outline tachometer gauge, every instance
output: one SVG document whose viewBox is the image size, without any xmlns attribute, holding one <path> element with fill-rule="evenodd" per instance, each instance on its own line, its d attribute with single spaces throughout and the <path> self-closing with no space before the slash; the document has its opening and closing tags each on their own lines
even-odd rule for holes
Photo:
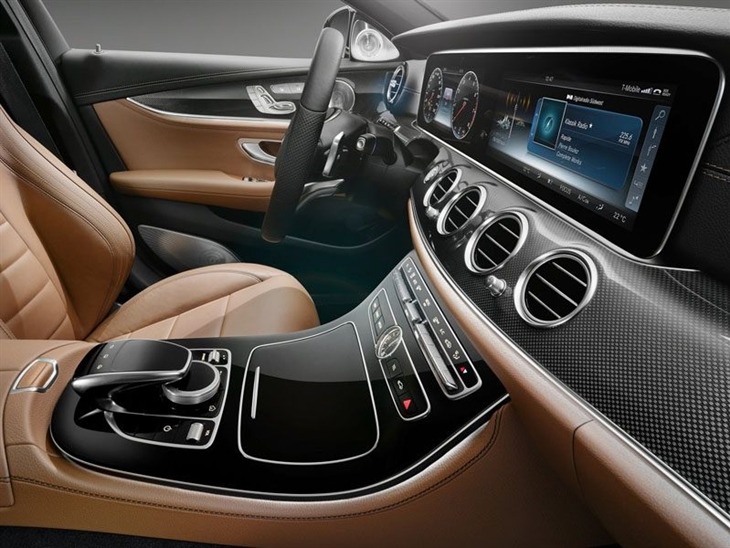
<svg viewBox="0 0 730 548">
<path fill-rule="evenodd" d="M 452 115 L 451 119 L 453 135 L 460 140 L 465 138 L 471 129 L 475 120 L 477 114 L 479 97 L 479 82 L 475 72 L 469 71 L 461 79 L 456 90 L 452 106 Z"/>
<path fill-rule="evenodd" d="M 426 87 L 423 102 L 423 117 L 425 122 L 432 123 L 441 104 L 443 92 L 443 74 L 440 68 L 435 68 L 429 77 Z"/>
</svg>

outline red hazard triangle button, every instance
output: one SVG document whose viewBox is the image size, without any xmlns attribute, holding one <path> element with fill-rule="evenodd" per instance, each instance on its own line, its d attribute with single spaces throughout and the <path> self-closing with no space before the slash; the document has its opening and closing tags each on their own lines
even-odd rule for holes
<svg viewBox="0 0 730 548">
<path fill-rule="evenodd" d="M 412 399 L 408 398 L 402 401 L 403 406 L 407 411 L 411 407 L 412 401 Z"/>
</svg>

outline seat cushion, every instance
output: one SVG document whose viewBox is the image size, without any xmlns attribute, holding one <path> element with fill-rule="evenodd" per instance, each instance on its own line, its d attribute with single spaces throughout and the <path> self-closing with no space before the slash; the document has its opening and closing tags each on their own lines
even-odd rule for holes
<svg viewBox="0 0 730 548">
<path fill-rule="evenodd" d="M 93 331 L 87 340 L 99 342 L 115 339 L 138 338 L 165 339 L 231 336 L 248 336 L 290 332 L 311 328 L 319 324 L 318 316 L 312 299 L 298 281 L 288 274 L 273 268 L 252 264 L 227 264 L 195 269 L 167 278 L 148 288 L 127 302 Z"/>
</svg>

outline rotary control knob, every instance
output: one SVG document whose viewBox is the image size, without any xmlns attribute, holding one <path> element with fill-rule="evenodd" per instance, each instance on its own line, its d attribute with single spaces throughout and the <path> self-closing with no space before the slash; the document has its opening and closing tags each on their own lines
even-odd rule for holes
<svg viewBox="0 0 730 548">
<path fill-rule="evenodd" d="M 212 398 L 217 392 L 221 383 L 221 378 L 220 371 L 209 363 L 198 360 L 193 360 L 190 367 L 188 374 L 178 381 L 162 385 L 162 391 L 166 398 L 172 402 L 179 405 L 198 405 Z"/>
</svg>

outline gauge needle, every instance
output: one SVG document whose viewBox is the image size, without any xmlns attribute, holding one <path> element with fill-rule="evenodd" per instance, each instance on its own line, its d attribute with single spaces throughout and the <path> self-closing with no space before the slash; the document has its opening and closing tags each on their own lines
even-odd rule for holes
<svg viewBox="0 0 730 548">
<path fill-rule="evenodd" d="M 457 112 L 453 117 L 453 118 L 455 121 L 467 105 L 468 103 L 468 101 L 464 101 L 461 106 L 459 110 Z"/>
</svg>

